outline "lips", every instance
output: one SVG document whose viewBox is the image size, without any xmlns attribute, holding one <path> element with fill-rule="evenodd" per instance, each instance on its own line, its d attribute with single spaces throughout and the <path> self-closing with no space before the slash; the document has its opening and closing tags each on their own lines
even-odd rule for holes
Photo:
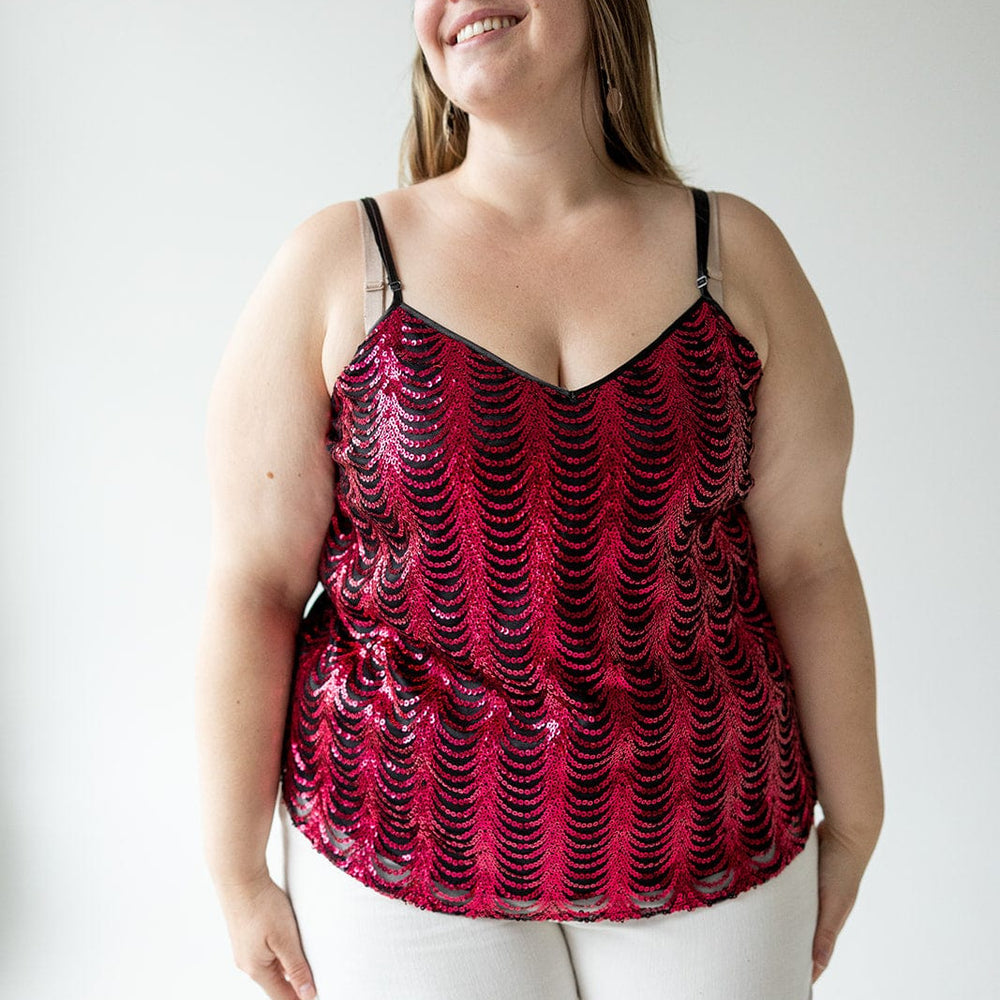
<svg viewBox="0 0 1000 1000">
<path fill-rule="evenodd" d="M 515 26 L 524 19 L 525 14 L 507 9 L 492 8 L 479 9 L 461 18 L 452 25 L 447 36 L 447 41 L 450 46 L 456 45 L 458 36 L 465 28 L 476 23 L 495 18 L 500 19 L 508 18 L 513 20 Z"/>
</svg>

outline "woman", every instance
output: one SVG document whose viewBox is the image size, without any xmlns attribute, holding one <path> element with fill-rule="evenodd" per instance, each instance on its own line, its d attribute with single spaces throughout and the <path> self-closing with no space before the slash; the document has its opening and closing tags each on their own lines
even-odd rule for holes
<svg viewBox="0 0 1000 1000">
<path fill-rule="evenodd" d="M 198 678 L 206 856 L 226 915 L 236 961 L 270 996 L 529 997 L 804 998 L 828 961 L 878 837 L 882 813 L 871 642 L 863 592 L 840 512 L 853 420 L 844 367 L 820 305 L 777 226 L 748 200 L 686 187 L 663 155 L 655 51 L 646 0 L 517 0 L 485 11 L 461 0 L 417 0 L 413 122 L 405 148 L 410 184 L 367 201 L 335 204 L 307 220 L 286 240 L 242 314 L 212 391 L 208 441 L 213 493 L 213 553 Z M 264 855 L 280 777 L 287 893 L 270 878 Z M 302 618 L 318 578 L 324 590 Z"/>
</svg>

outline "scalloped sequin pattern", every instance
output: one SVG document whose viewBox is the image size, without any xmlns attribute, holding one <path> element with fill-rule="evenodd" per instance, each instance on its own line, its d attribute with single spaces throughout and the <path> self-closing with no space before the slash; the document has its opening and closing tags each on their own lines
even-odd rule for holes
<svg viewBox="0 0 1000 1000">
<path fill-rule="evenodd" d="M 529 376 L 399 304 L 380 319 L 335 383 L 327 445 L 336 479 L 336 504 L 319 565 L 323 589 L 300 624 L 284 746 L 281 793 L 295 825 L 334 865 L 381 893 L 433 911 L 511 919 L 622 920 L 712 905 L 773 877 L 803 849 L 814 820 L 815 777 L 796 711 L 791 672 L 757 582 L 755 545 L 742 503 L 752 486 L 749 464 L 760 358 L 713 300 L 702 298 L 633 359 L 581 391 L 565 390 Z"/>
</svg>

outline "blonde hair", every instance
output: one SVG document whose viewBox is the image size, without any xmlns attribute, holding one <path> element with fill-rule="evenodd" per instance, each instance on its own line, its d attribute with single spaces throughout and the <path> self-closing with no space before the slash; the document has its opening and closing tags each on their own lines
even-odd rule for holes
<svg viewBox="0 0 1000 1000">
<path fill-rule="evenodd" d="M 685 183 L 669 159 L 662 129 L 662 109 L 655 39 L 647 0 L 588 0 L 592 58 L 604 95 L 605 78 L 622 93 L 621 113 L 612 116 L 602 100 L 602 124 L 606 151 L 612 162 L 625 169 L 672 184 Z M 403 186 L 436 177 L 457 167 L 466 156 L 469 122 L 467 114 L 453 105 L 451 135 L 447 137 L 443 121 L 447 99 L 433 78 L 419 45 L 412 66 L 412 114 L 401 143 L 399 180 Z"/>
</svg>

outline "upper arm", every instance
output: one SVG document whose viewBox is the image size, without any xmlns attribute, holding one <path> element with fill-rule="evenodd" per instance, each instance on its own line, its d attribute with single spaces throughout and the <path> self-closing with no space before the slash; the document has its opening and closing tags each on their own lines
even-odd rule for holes
<svg viewBox="0 0 1000 1000">
<path fill-rule="evenodd" d="M 820 572 L 851 558 L 841 508 L 853 433 L 853 408 L 844 364 L 821 304 L 783 234 L 762 210 L 734 194 L 719 195 L 726 280 L 738 284 L 737 296 L 760 322 L 767 345 L 766 362 L 755 392 L 756 410 L 750 468 L 754 483 L 744 504 L 754 534 L 762 583 L 783 581 Z"/>
<path fill-rule="evenodd" d="M 331 297 L 336 295 L 338 276 L 356 271 L 343 257 L 355 251 L 356 212 L 351 203 L 342 203 L 319 212 L 299 225 L 279 247 L 241 312 L 223 354 L 209 395 L 205 441 L 211 498 L 212 526 L 211 571 L 223 578 L 247 586 L 300 610 L 316 585 L 320 548 L 333 511 L 334 467 L 324 442 L 330 419 L 330 402 L 321 362 Z"/>
</svg>

